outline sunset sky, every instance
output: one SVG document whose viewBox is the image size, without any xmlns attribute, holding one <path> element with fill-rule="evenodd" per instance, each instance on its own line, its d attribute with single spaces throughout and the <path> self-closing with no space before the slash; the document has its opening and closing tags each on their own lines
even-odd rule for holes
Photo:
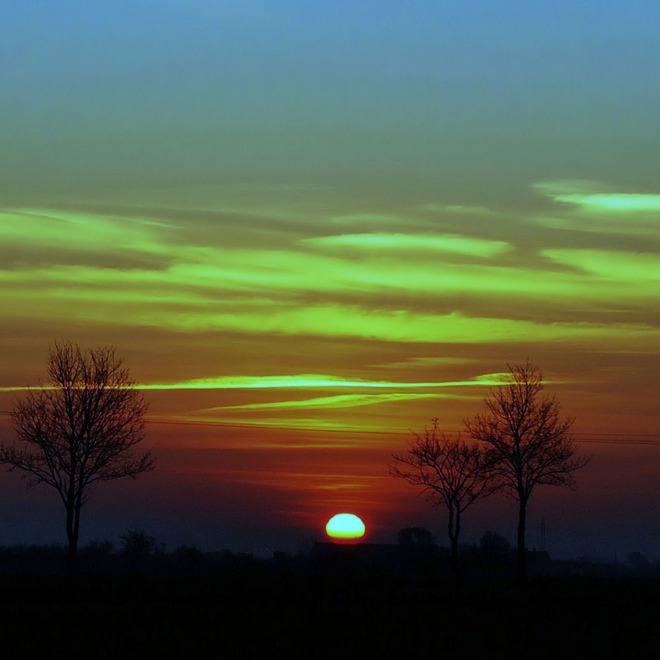
<svg viewBox="0 0 660 660">
<path fill-rule="evenodd" d="M 20 2 L 0 2 L 0 357 L 0 409 L 7 412 L 24 388 L 45 380 L 48 346 L 61 337 L 86 346 L 115 345 L 150 402 L 147 444 L 158 457 L 157 469 L 137 480 L 100 487 L 83 512 L 81 540 L 117 538 L 129 528 L 142 528 L 173 547 L 184 544 L 267 553 L 321 539 L 329 516 L 348 510 L 365 520 L 369 541 L 393 542 L 402 526 L 426 525 L 446 544 L 444 516 L 387 473 L 391 455 L 434 418 L 447 430 L 458 430 L 511 364 L 530 359 L 542 368 L 548 388 L 573 418 L 577 450 L 594 458 L 578 476 L 578 491 L 538 490 L 530 501 L 528 546 L 540 548 L 542 520 L 551 556 L 620 556 L 636 550 L 660 560 L 660 39 L 660 4 L 638 0 L 585 1 L 219 0 Z M 64 541 L 63 510 L 47 487 L 26 490 L 18 475 L 0 472 L 0 543 Z M 475 543 L 488 528 L 515 540 L 515 505 L 498 495 L 466 513 L 463 541 Z M 13 439 L 7 415 L 1 415 L 1 439 Z"/>
</svg>

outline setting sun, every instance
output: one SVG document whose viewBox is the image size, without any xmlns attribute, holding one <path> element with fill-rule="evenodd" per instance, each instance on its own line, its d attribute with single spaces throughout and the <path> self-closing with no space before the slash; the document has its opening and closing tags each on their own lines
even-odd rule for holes
<svg viewBox="0 0 660 660">
<path fill-rule="evenodd" d="M 364 536 L 365 532 L 365 526 L 362 520 L 356 515 L 348 513 L 341 513 L 330 518 L 326 525 L 326 532 L 328 536 L 336 540 L 356 540 Z"/>
</svg>

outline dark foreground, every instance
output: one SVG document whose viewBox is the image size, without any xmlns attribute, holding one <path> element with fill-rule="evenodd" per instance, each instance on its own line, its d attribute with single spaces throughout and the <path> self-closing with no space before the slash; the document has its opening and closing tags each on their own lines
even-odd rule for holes
<svg viewBox="0 0 660 660">
<path fill-rule="evenodd" d="M 3 658 L 69 657 L 74 658 L 122 658 L 149 657 L 220 658 L 481 657 L 622 658 L 657 658 L 660 647 L 660 582 L 654 579 L 603 577 L 538 577 L 519 585 L 509 578 L 465 580 L 460 589 L 447 577 L 392 574 L 383 569 L 342 572 L 330 568 L 248 562 L 209 571 L 152 572 L 120 571 L 78 574 L 74 580 L 58 573 L 0 573 L 0 632 Z"/>
</svg>

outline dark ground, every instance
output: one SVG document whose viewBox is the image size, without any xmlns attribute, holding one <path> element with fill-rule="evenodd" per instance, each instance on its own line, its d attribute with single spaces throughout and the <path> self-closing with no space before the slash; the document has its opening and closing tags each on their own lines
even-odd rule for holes
<svg viewBox="0 0 660 660">
<path fill-rule="evenodd" d="M 386 565 L 371 566 L 283 557 L 265 562 L 226 553 L 213 562 L 192 551 L 175 563 L 115 564 L 99 570 L 83 569 L 73 579 L 62 572 L 7 565 L 0 575 L 0 629 L 2 657 L 130 658 L 151 656 L 173 658 L 315 658 L 392 657 L 419 658 L 462 657 L 653 658 L 660 655 L 660 579 L 625 576 L 534 576 L 520 586 L 509 574 L 466 576 L 458 588 L 451 578 L 418 565 L 413 571 Z"/>
<path fill-rule="evenodd" d="M 74 585 L 56 576 L 3 576 L 0 627 L 3 650 L 11 658 L 50 656 L 108 658 L 148 656 L 177 657 L 195 653 L 207 658 L 357 657 L 366 654 L 387 657 L 473 657 L 503 653 L 509 657 L 634 658 L 659 657 L 660 586 L 655 582 L 603 579 L 533 579 L 523 587 L 494 583 L 465 584 L 460 595 L 445 581 L 400 580 L 379 576 L 341 578 L 324 576 L 276 575 L 253 570 L 247 574 L 221 575 L 199 579 L 188 576 L 80 575 Z"/>
</svg>

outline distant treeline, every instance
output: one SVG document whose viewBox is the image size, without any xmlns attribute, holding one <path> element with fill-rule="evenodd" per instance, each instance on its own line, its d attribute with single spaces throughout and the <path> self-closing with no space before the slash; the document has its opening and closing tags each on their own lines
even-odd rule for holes
<svg viewBox="0 0 660 660">
<path fill-rule="evenodd" d="M 66 572 L 66 546 L 0 546 L 0 630 L 4 656 L 11 659 L 50 657 L 114 659 L 150 657 L 257 658 L 434 658 L 438 657 L 631 658 L 655 658 L 660 644 L 660 568 L 631 555 L 631 563 L 605 565 L 587 561 L 553 561 L 544 553 L 530 553 L 530 577 L 523 583 L 515 579 L 516 553 L 491 532 L 485 543 L 463 546 L 462 581 L 457 582 L 451 570 L 451 549 L 420 543 L 335 545 L 315 543 L 296 553 L 277 552 L 265 559 L 228 551 L 205 552 L 190 546 L 168 550 L 144 532 L 130 532 L 116 548 L 109 542 L 92 543 L 80 549 L 79 572 Z"/>
<path fill-rule="evenodd" d="M 308 544 L 294 553 L 277 551 L 267 558 L 258 558 L 250 554 L 227 550 L 209 551 L 186 545 L 168 549 L 154 537 L 140 530 L 130 531 L 123 535 L 118 546 L 109 541 L 94 541 L 80 548 L 79 571 L 86 573 L 125 573 L 209 575 L 215 573 L 277 572 L 391 575 L 446 579 L 451 576 L 451 548 L 437 545 L 429 532 L 419 528 L 405 528 L 399 534 L 398 544 L 361 543 L 349 545 L 322 542 Z M 544 551 L 528 550 L 529 575 L 569 577 L 575 576 L 660 578 L 660 562 L 652 562 L 640 553 L 634 551 L 620 561 L 603 561 L 588 557 L 565 560 L 554 560 Z M 477 544 L 465 544 L 461 546 L 463 565 L 462 575 L 467 578 L 506 578 L 514 575 L 516 558 L 515 551 L 505 538 L 495 532 L 487 531 Z M 0 573 L 57 573 L 65 569 L 67 549 L 63 544 L 0 546 Z"/>
</svg>

